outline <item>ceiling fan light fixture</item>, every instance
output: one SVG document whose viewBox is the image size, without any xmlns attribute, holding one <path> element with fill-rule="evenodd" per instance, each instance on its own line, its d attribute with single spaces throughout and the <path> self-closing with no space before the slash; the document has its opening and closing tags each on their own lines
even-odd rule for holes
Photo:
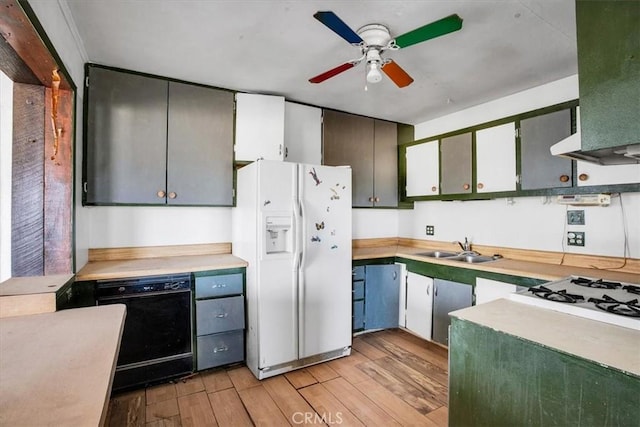
<svg viewBox="0 0 640 427">
<path fill-rule="evenodd" d="M 368 83 L 379 83 L 382 79 L 382 75 L 380 71 L 380 63 L 376 61 L 371 62 L 367 63 L 367 68 L 366 79 Z"/>
</svg>

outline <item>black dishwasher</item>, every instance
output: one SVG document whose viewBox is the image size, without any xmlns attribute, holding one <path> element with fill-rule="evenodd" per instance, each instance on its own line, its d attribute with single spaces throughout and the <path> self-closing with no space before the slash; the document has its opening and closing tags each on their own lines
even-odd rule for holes
<svg viewBox="0 0 640 427">
<path fill-rule="evenodd" d="M 191 278 L 189 274 L 111 280 L 96 281 L 97 305 L 116 304 L 125 304 L 127 309 L 124 327 L 113 385 L 114 391 L 145 386 L 193 372 L 193 366 Z"/>
</svg>

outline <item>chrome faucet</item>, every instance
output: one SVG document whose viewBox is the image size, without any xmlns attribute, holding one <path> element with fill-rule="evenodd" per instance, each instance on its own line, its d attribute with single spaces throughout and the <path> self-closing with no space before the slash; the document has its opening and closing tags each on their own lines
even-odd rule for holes
<svg viewBox="0 0 640 427">
<path fill-rule="evenodd" d="M 457 243 L 461 248 L 463 252 L 464 253 L 468 252 L 472 252 L 471 243 L 472 242 L 469 242 L 467 237 L 465 237 L 464 244 L 459 241 L 455 241 L 452 243 Z"/>
</svg>

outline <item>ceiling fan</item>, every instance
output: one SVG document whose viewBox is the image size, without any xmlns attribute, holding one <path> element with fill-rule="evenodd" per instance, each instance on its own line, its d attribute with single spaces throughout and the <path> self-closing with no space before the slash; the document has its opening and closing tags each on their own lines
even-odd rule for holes
<svg viewBox="0 0 640 427">
<path fill-rule="evenodd" d="M 388 28 L 380 24 L 369 24 L 360 28 L 356 33 L 332 11 L 318 11 L 312 16 L 322 23 L 352 45 L 358 47 L 361 52 L 361 56 L 309 79 L 310 83 L 320 83 L 356 66 L 362 61 L 366 61 L 366 80 L 370 83 L 376 83 L 382 80 L 381 70 L 400 88 L 410 85 L 414 80 L 392 59 L 382 57 L 382 53 L 387 50 L 395 50 L 426 41 L 461 29 L 463 21 L 456 13 L 418 28 L 396 37 L 392 38 Z"/>
</svg>

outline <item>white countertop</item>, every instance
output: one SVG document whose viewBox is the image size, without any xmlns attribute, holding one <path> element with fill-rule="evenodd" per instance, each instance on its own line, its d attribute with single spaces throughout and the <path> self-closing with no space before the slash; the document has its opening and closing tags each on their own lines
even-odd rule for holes
<svg viewBox="0 0 640 427">
<path fill-rule="evenodd" d="M 453 317 L 465 320 L 557 350 L 605 365 L 622 371 L 640 377 L 640 331 L 614 325 L 504 299 L 500 299 L 483 304 L 455 311 L 449 314 Z"/>
<path fill-rule="evenodd" d="M 108 305 L 74 309 L 49 313 L 0 319 L 0 426 L 93 426 L 104 425 L 124 322 L 126 307 L 121 304 Z"/>
</svg>

